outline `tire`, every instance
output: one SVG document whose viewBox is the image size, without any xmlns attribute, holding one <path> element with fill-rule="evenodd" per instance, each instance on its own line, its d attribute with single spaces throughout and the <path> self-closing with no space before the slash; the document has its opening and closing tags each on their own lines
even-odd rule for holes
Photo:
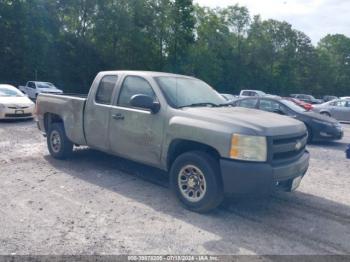
<svg viewBox="0 0 350 262">
<path fill-rule="evenodd" d="M 222 183 L 220 177 L 220 169 L 217 161 L 208 154 L 200 151 L 191 151 L 193 152 L 188 152 L 181 155 L 175 160 L 171 168 L 170 175 L 170 179 L 171 187 L 177 197 L 184 206 L 188 209 L 196 212 L 203 213 L 213 210 L 219 205 L 220 205 L 224 197 Z M 189 193 L 184 193 L 187 189 Z M 185 175 L 186 172 L 190 175 Z"/>
<path fill-rule="evenodd" d="M 312 130 L 309 126 L 305 126 L 307 127 L 307 132 L 308 138 L 307 139 L 307 143 L 312 143 L 313 141 L 313 134 Z"/>
<path fill-rule="evenodd" d="M 73 144 L 67 137 L 62 123 L 56 123 L 52 124 L 49 130 L 47 137 L 47 145 L 51 156 L 57 159 L 65 159 L 69 157 L 72 153 L 73 149 Z"/>
</svg>

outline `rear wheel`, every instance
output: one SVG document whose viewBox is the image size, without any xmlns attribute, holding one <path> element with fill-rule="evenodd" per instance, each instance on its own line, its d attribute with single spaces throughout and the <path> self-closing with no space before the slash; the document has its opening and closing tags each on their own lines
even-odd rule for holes
<svg viewBox="0 0 350 262">
<path fill-rule="evenodd" d="M 55 158 L 60 159 L 64 159 L 70 156 L 72 152 L 73 148 L 73 144 L 67 137 L 62 123 L 55 123 L 51 125 L 51 126 L 47 136 L 47 143 L 50 154 Z"/>
<path fill-rule="evenodd" d="M 207 212 L 217 207 L 223 201 L 223 190 L 221 181 L 219 177 L 220 170 L 217 161 L 207 153 L 196 151 L 188 152 L 181 155 L 176 159 L 171 168 L 170 177 L 171 186 L 177 197 L 188 209 L 198 212 Z"/>
</svg>

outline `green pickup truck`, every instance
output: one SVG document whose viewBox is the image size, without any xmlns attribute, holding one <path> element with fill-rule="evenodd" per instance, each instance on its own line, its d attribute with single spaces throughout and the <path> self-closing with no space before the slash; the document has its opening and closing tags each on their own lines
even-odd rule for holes
<svg viewBox="0 0 350 262">
<path fill-rule="evenodd" d="M 37 115 L 39 128 L 47 137 L 47 144 L 51 155 L 59 160 L 71 156 L 74 146 L 84 145 L 111 154 L 156 167 L 169 172 L 171 186 L 179 199 L 187 208 L 199 212 L 206 212 L 218 206 L 226 195 L 254 193 L 267 193 L 279 189 L 286 191 L 293 191 L 298 187 L 309 166 L 309 154 L 306 149 L 307 131 L 303 123 L 288 117 L 251 109 L 235 108 L 228 105 L 225 99 L 206 83 L 193 77 L 166 73 L 134 71 L 111 71 L 98 73 L 87 96 L 60 94 L 39 94 L 37 101 Z"/>
</svg>

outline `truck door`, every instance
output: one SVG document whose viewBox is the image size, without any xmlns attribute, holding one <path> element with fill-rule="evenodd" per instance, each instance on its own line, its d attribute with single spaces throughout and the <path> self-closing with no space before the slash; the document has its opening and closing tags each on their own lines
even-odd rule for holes
<svg viewBox="0 0 350 262">
<path fill-rule="evenodd" d="M 160 162 L 161 152 L 161 146 L 163 134 L 163 123 L 160 111 L 155 115 L 148 110 L 140 108 L 133 108 L 130 104 L 130 100 L 132 96 L 139 94 L 147 95 L 152 97 L 157 100 L 155 93 L 152 88 L 151 84 L 144 78 L 137 76 L 132 76 L 130 75 L 125 77 L 120 90 L 116 105 L 111 111 L 110 127 L 109 132 L 109 138 L 111 149 L 114 153 L 128 158 L 137 161 L 157 166 Z"/>
<path fill-rule="evenodd" d="M 108 133 L 110 112 L 112 105 L 112 99 L 114 91 L 118 78 L 116 75 L 105 75 L 100 81 L 95 91 L 89 94 L 89 98 L 87 102 L 84 114 L 84 127 L 86 140 L 88 145 L 94 148 L 99 149 L 103 151 L 108 151 L 109 149 Z"/>
</svg>

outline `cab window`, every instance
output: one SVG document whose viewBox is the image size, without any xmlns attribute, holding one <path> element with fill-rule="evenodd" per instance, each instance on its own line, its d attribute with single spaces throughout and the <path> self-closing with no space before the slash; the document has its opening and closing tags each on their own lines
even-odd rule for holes
<svg viewBox="0 0 350 262">
<path fill-rule="evenodd" d="M 28 87 L 35 89 L 35 84 L 33 82 L 29 82 L 28 85 Z"/>
<path fill-rule="evenodd" d="M 111 104 L 113 91 L 117 81 L 118 77 L 116 76 L 106 76 L 104 77 L 103 77 L 99 84 L 95 99 L 96 103 L 109 105 Z"/>
<path fill-rule="evenodd" d="M 123 83 L 118 101 L 118 105 L 124 107 L 132 107 L 130 103 L 131 98 L 135 95 L 146 95 L 151 97 L 155 100 L 155 94 L 152 88 L 148 82 L 143 78 L 136 76 L 127 76 Z"/>
</svg>

